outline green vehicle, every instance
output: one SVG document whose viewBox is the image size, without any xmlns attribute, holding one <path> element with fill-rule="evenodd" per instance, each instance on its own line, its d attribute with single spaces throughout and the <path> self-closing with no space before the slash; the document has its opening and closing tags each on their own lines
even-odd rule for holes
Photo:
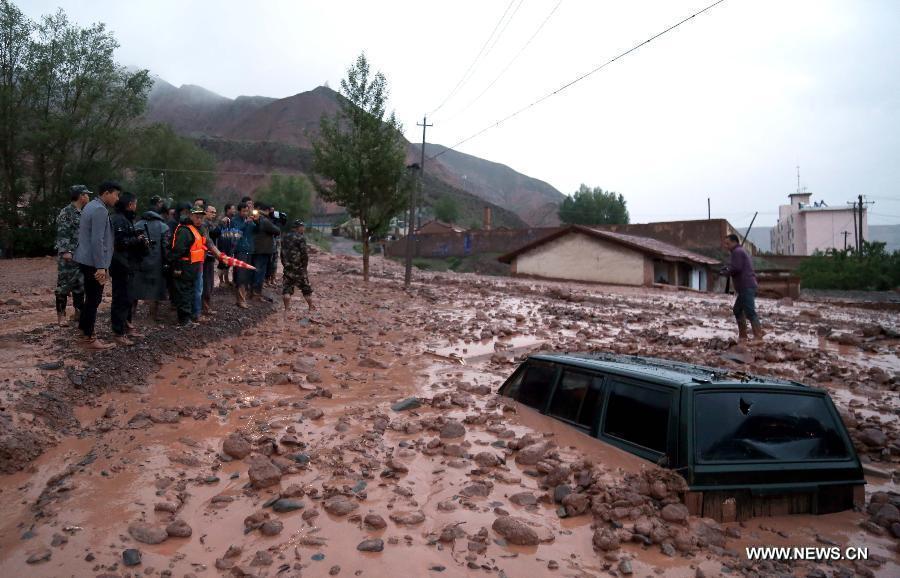
<svg viewBox="0 0 900 578">
<path fill-rule="evenodd" d="M 795 382 L 750 375 L 684 363 L 641 357 L 567 353 L 531 355 L 500 388 L 498 392 L 605 442 L 682 474 L 690 490 L 683 498 L 691 513 L 724 521 L 742 520 L 762 516 L 804 513 L 825 514 L 863 505 L 865 480 L 859 459 L 844 425 L 827 391 Z"/>
</svg>

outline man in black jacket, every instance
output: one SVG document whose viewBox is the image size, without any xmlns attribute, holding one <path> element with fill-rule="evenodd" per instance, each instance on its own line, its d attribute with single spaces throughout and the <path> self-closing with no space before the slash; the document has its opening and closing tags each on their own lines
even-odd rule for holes
<svg viewBox="0 0 900 578">
<path fill-rule="evenodd" d="M 275 250 L 275 236 L 280 235 L 280 230 L 272 221 L 270 217 L 271 207 L 261 202 L 256 205 L 258 212 L 258 228 L 255 233 L 254 246 L 254 253 L 252 259 L 252 265 L 256 268 L 254 280 L 253 293 L 257 299 L 262 299 L 262 289 L 266 276 L 271 258 Z"/>
<path fill-rule="evenodd" d="M 115 213 L 109 218 L 114 238 L 114 249 L 112 261 L 109 269 L 112 283 L 111 323 L 116 342 L 120 345 L 133 345 L 132 341 L 128 339 L 133 302 L 131 285 L 134 272 L 142 259 L 149 252 L 149 244 L 145 235 L 135 230 L 133 224 L 136 208 L 136 197 L 132 193 L 126 192 L 121 194 L 115 206 Z"/>
</svg>

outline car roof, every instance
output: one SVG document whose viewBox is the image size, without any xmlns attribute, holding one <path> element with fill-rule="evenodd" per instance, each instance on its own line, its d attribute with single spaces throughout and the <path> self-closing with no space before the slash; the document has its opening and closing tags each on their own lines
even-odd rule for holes
<svg viewBox="0 0 900 578">
<path fill-rule="evenodd" d="M 649 357 L 600 353 L 542 353 L 530 354 L 529 359 L 544 361 L 595 370 L 643 379 L 647 379 L 676 387 L 705 388 L 712 386 L 740 387 L 759 386 L 797 390 L 809 393 L 824 391 L 798 382 L 765 376 L 761 376 L 730 370 Z"/>
</svg>

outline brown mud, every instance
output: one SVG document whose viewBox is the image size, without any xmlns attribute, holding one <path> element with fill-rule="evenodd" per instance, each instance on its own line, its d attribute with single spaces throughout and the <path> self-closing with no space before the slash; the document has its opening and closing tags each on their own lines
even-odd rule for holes
<svg viewBox="0 0 900 578">
<path fill-rule="evenodd" d="M 0 387 L 0 461 L 8 474 L 0 477 L 0 576 L 413 576 L 528 575 L 805 576 L 900 575 L 900 560 L 889 507 L 896 499 L 900 445 L 897 319 L 890 313 L 826 304 L 761 301 L 760 308 L 770 334 L 763 345 L 745 346 L 733 342 L 728 297 L 441 274 L 424 274 L 408 293 L 402 290 L 402 269 L 376 259 L 374 280 L 363 290 L 357 258 L 316 255 L 311 275 L 320 311 L 311 317 L 300 307 L 287 318 L 267 303 L 243 313 L 219 294 L 213 320 L 189 330 L 147 327 L 139 345 L 93 356 L 72 348 L 72 332 L 53 327 L 52 260 L 13 261 L 0 277 Z M 663 518 L 663 507 L 677 503 L 678 480 L 655 466 L 493 394 L 523 356 L 538 349 L 608 351 L 659 356 L 780 376 L 830 388 L 871 474 L 866 512 L 756 519 L 734 524 Z M 868 546 L 868 562 L 750 562 L 745 546 L 824 546 Z M 413 396 L 421 406 L 393 412 L 391 404 Z M 124 550 L 140 550 L 140 565 L 125 567 Z M 563 485 L 574 496 L 557 504 L 554 494 Z M 511 531 L 496 524 L 508 514 L 518 520 Z M 287 510 L 277 513 L 270 502 L 280 496 Z M 37 365 L 62 361 L 59 369 L 39 369 Z"/>
</svg>

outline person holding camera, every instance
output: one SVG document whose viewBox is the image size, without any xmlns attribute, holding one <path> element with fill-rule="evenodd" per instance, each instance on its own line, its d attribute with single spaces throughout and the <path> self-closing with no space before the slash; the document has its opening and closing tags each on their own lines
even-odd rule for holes
<svg viewBox="0 0 900 578">
<path fill-rule="evenodd" d="M 109 270 L 112 283 L 111 322 L 115 341 L 120 345 L 134 345 L 127 336 L 128 332 L 134 334 L 132 321 L 133 290 L 132 290 L 133 276 L 143 258 L 149 251 L 149 241 L 143 233 L 135 230 L 133 223 L 136 207 L 136 196 L 129 192 L 123 192 L 115 204 L 115 212 L 110 218 L 110 224 L 113 231 L 113 255 Z"/>
<path fill-rule="evenodd" d="M 280 229 L 271 221 L 271 215 L 274 209 L 265 203 L 260 202 L 255 205 L 259 208 L 252 212 L 253 216 L 257 223 L 257 229 L 255 234 L 252 264 L 256 269 L 254 279 L 253 294 L 258 299 L 262 299 L 262 288 L 267 275 L 270 261 L 275 250 L 275 237 L 280 234 Z"/>
<path fill-rule="evenodd" d="M 135 229 L 145 235 L 149 244 L 149 251 L 139 263 L 135 272 L 134 285 L 134 301 L 148 301 L 150 310 L 149 315 L 155 323 L 159 324 L 158 311 L 160 302 L 168 300 L 168 285 L 166 280 L 168 264 L 168 248 L 170 237 L 170 230 L 158 208 L 160 207 L 159 197 L 153 197 L 150 201 L 150 210 L 144 212 L 140 219 L 135 225 Z"/>
</svg>

